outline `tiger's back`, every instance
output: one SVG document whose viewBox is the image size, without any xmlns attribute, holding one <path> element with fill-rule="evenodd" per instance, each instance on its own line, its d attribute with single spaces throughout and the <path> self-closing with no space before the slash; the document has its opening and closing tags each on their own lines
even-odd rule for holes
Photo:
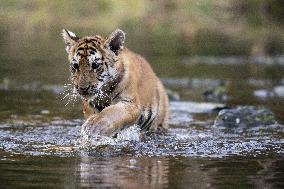
<svg viewBox="0 0 284 189">
<path fill-rule="evenodd" d="M 137 93 L 137 97 L 139 100 L 141 108 L 141 114 L 139 118 L 138 125 L 140 125 L 142 130 L 149 130 L 147 129 L 155 130 L 160 127 L 167 128 L 168 126 L 168 97 L 164 88 L 158 77 L 156 76 L 148 62 L 141 56 L 134 53 L 127 49 L 125 49 L 125 62 L 129 67 L 129 81 L 133 87 L 136 87 Z"/>
</svg>

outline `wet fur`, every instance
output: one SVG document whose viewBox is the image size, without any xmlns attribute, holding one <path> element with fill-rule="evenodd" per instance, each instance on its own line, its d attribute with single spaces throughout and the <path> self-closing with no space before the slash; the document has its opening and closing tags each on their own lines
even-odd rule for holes
<svg viewBox="0 0 284 189">
<path fill-rule="evenodd" d="M 140 55 L 136 54 L 124 47 L 125 35 L 123 31 L 119 30 L 114 31 L 107 39 L 100 36 L 95 36 L 79 38 L 73 33 L 63 29 L 63 35 L 70 63 L 71 77 L 72 83 L 77 87 L 78 91 L 82 96 L 84 117 L 88 120 L 83 124 L 82 132 L 89 135 L 94 134 L 112 136 L 125 127 L 135 124 L 140 125 L 141 129 L 145 131 L 151 130 L 155 131 L 160 128 L 165 129 L 168 127 L 168 98 L 165 90 L 162 84 L 158 78 L 154 73 L 148 62 Z M 77 62 L 80 69 L 73 69 Z"/>
</svg>

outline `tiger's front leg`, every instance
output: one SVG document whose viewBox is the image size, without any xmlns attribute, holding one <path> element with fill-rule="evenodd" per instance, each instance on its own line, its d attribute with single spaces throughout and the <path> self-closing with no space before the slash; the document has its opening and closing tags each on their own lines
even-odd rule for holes
<svg viewBox="0 0 284 189">
<path fill-rule="evenodd" d="M 111 136 L 118 132 L 120 130 L 125 126 L 134 124 L 137 121 L 140 114 L 139 108 L 138 106 L 131 103 L 125 102 L 120 102 L 116 104 L 108 107 L 107 107 L 99 113 L 94 115 L 90 116 L 87 120 L 82 126 L 81 135 L 89 136 L 94 135 L 98 135 Z"/>
</svg>

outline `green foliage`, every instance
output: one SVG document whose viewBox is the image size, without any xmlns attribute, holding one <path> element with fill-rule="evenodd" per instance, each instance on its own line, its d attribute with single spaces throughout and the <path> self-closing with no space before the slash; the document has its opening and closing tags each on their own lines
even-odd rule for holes
<svg viewBox="0 0 284 189">
<path fill-rule="evenodd" d="M 21 1 L 13 0 L 2 0 L 0 15 L 0 61 L 1 66 L 0 79 L 10 77 L 9 73 L 16 71 L 16 76 L 27 81 L 32 73 L 36 73 L 36 79 L 43 81 L 57 81 L 68 78 L 66 68 L 66 55 L 60 33 L 63 27 L 69 29 L 80 36 L 98 34 L 106 36 L 116 28 L 122 28 L 126 33 L 126 43 L 128 47 L 148 58 L 153 57 L 165 57 L 165 59 L 177 59 L 173 57 L 193 55 L 216 55 L 220 56 L 227 55 L 249 55 L 253 46 L 260 44 L 264 54 L 276 55 L 283 54 L 284 48 L 283 23 L 283 7 L 283 2 L 275 0 L 268 1 L 260 0 L 223 0 L 217 1 L 209 0 L 191 1 L 183 0 L 173 1 L 167 0 L 163 1 L 139 0 L 126 1 L 108 0 L 87 0 L 83 1 L 69 0 L 58 1 L 54 0 L 25 0 Z M 18 71 L 17 67 L 25 67 Z"/>
</svg>

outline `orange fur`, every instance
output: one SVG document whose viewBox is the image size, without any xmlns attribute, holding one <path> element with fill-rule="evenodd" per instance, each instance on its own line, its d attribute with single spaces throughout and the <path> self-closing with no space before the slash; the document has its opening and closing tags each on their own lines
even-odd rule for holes
<svg viewBox="0 0 284 189">
<path fill-rule="evenodd" d="M 71 68 L 72 81 L 81 95 L 83 102 L 83 109 L 86 121 L 83 125 L 83 130 L 89 134 L 96 134 L 112 136 L 117 132 L 125 127 L 135 124 L 139 124 L 142 130 L 155 130 L 168 127 L 168 98 L 165 89 L 147 61 L 141 56 L 136 54 L 124 47 L 125 33 L 119 29 L 115 31 L 106 39 L 99 36 L 95 36 L 79 38 L 67 30 L 63 30 L 63 35 L 69 57 Z"/>
</svg>

